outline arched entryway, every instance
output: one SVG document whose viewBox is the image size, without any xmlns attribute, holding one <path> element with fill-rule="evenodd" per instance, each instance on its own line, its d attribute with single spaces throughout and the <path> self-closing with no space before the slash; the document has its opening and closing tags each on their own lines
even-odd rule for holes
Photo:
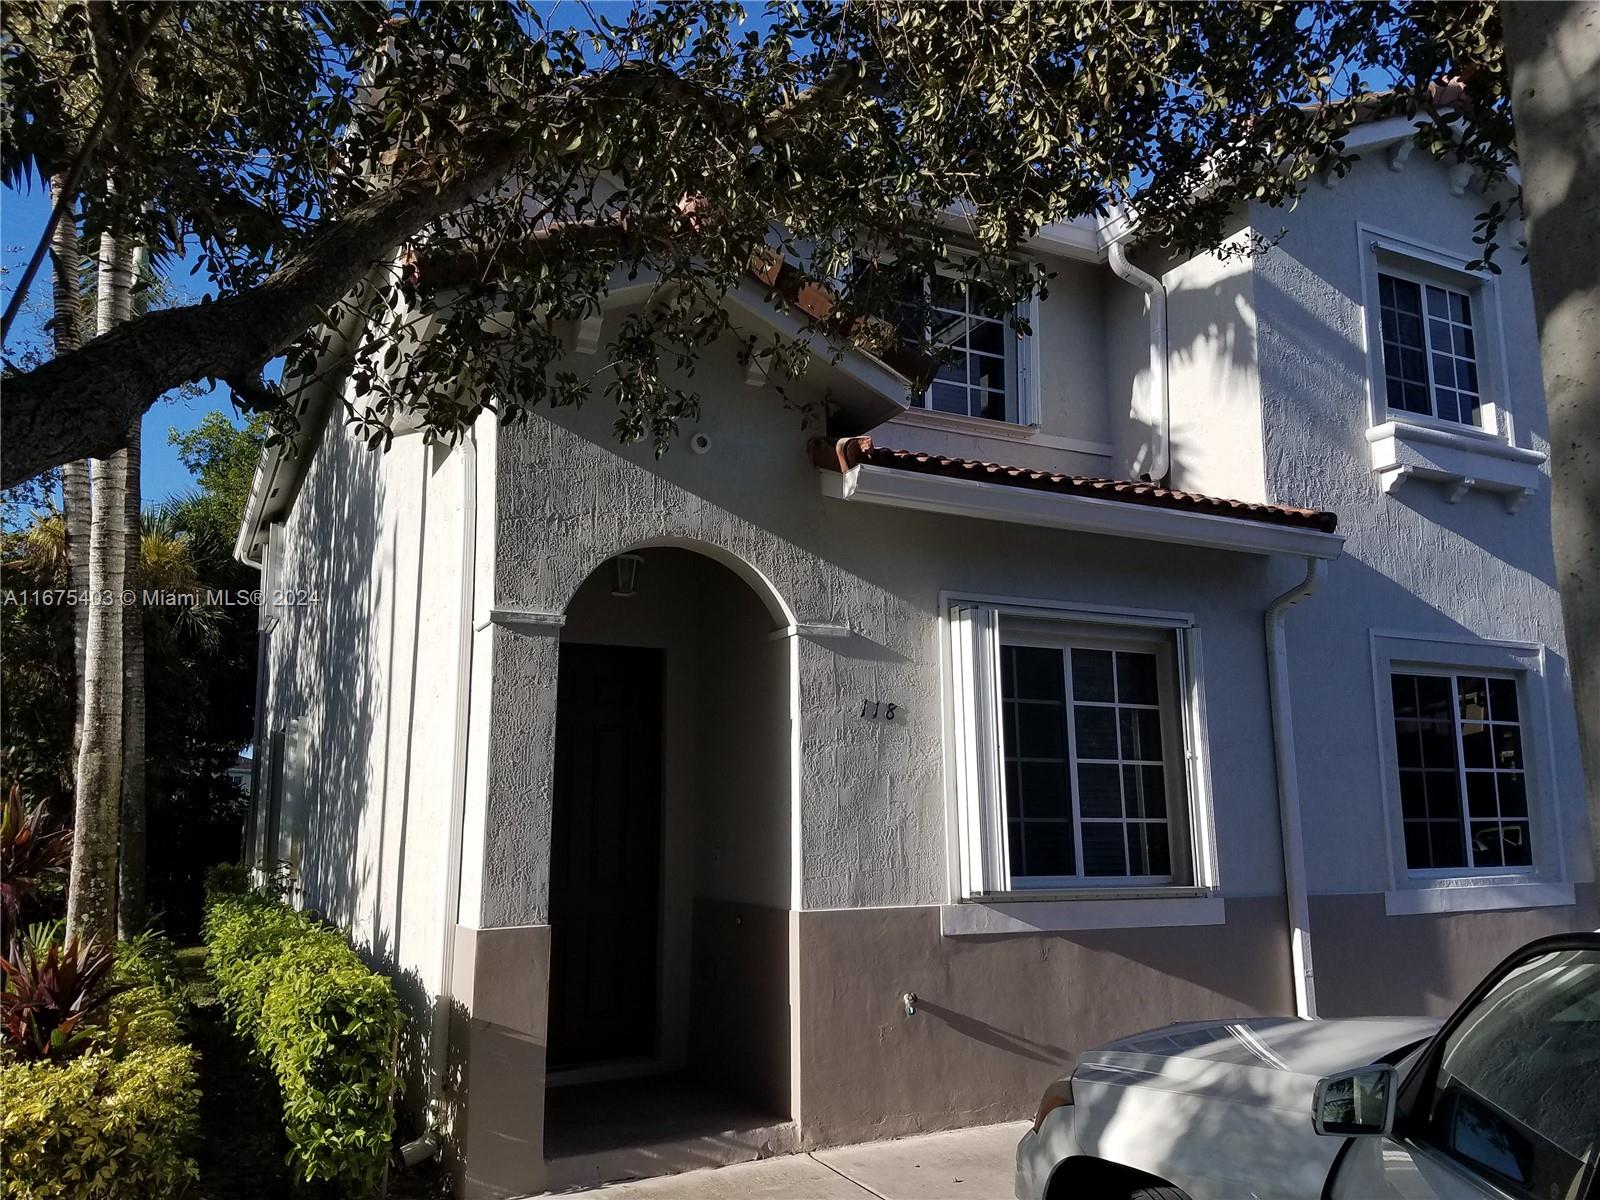
<svg viewBox="0 0 1600 1200">
<path fill-rule="evenodd" d="M 710 555 L 677 546 L 638 549 L 599 564 L 566 608 L 560 641 L 551 843 L 551 958 L 545 1148 L 550 1161 L 770 1125 L 790 1117 L 789 946 L 792 755 L 790 652 L 778 618 L 782 605 Z"/>
</svg>

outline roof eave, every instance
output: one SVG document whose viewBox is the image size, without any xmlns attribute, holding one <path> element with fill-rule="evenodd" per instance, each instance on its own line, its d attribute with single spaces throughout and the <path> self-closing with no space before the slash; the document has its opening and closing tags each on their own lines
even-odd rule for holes
<svg viewBox="0 0 1600 1200">
<path fill-rule="evenodd" d="M 1089 497 L 1071 495 L 861 464 L 842 472 L 819 469 L 822 493 L 837 499 L 1018 524 L 1259 555 L 1289 555 L 1326 560 L 1336 558 L 1342 551 L 1344 536 L 1310 528 Z"/>
</svg>

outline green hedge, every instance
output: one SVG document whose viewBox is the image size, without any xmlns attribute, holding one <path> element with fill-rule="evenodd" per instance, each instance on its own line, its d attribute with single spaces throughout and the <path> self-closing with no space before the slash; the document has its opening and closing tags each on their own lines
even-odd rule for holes
<svg viewBox="0 0 1600 1200">
<path fill-rule="evenodd" d="M 111 1001 L 103 1033 L 89 1050 L 63 1063 L 0 1058 L 0 1138 L 5 1151 L 3 1195 L 7 1200 L 97 1200 L 138 1196 L 155 1199 L 182 1194 L 197 1176 L 195 1164 L 186 1152 L 197 1130 L 199 1099 L 193 1050 L 182 1041 L 178 994 L 162 964 L 171 962 L 170 949 L 152 938 L 119 950 L 116 974 L 125 989 Z"/>
<path fill-rule="evenodd" d="M 303 1181 L 332 1183 L 347 1195 L 372 1194 L 380 1186 L 393 1132 L 394 1044 L 403 1018 L 389 979 L 367 967 L 339 933 L 268 897 L 213 892 L 207 907 L 204 929 L 209 966 L 222 1002 L 239 1031 L 266 1062 L 280 1085 L 292 1163 Z"/>
</svg>

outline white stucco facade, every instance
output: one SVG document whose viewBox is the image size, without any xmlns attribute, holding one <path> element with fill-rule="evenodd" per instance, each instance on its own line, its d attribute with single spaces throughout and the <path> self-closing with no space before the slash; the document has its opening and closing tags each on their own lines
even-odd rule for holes
<svg viewBox="0 0 1600 1200">
<path fill-rule="evenodd" d="M 1372 227 L 1433 263 L 1469 258 L 1477 197 L 1419 154 L 1396 171 L 1380 147 L 1333 189 L 1315 185 L 1295 211 L 1242 214 L 1240 230 L 1284 235 L 1259 257 L 1202 256 L 1159 266 L 1166 292 L 1169 431 L 1150 378 L 1147 303 L 1091 250 L 1051 261 L 1059 274 L 1036 314 L 1036 427 L 952 420 L 912 410 L 871 430 L 876 445 L 1076 476 L 1135 479 L 1165 436 L 1173 490 L 1337 514 L 1342 543 L 1291 515 L 1027 491 L 1032 508 L 993 508 L 1007 483 L 916 477 L 957 497 L 941 512 L 892 501 L 814 464 L 810 431 L 738 366 L 732 345 L 708 354 L 691 383 L 703 398 L 703 452 L 617 446 L 602 400 L 497 429 L 480 420 L 472 447 L 427 448 L 415 434 L 372 456 L 333 419 L 293 467 L 265 468 L 244 546 L 265 546 L 267 586 L 318 598 L 272 610 L 262 751 L 284 745 L 280 800 L 258 804 L 254 853 L 295 863 L 298 894 L 394 970 L 415 1010 L 411 1087 L 420 1104 L 428 1085 L 430 1005 L 455 1004 L 457 1175 L 468 1194 L 505 1195 L 574 1179 L 546 1147 L 553 850 L 557 837 L 563 646 L 648 648 L 664 655 L 660 932 L 654 953 L 659 1067 L 713 1063 L 783 1125 L 767 1150 L 1018 1116 L 1076 1049 L 1143 1026 L 1189 1017 L 1294 1010 L 1276 736 L 1291 736 L 1321 1010 L 1328 1014 L 1446 1008 L 1499 956 L 1535 933 L 1596 924 L 1593 863 L 1549 539 L 1548 480 L 1499 471 L 1500 446 L 1540 451 L 1545 427 L 1527 272 L 1508 251 L 1480 332 L 1495 414 L 1492 434 L 1451 431 L 1450 454 L 1488 454 L 1482 479 L 1431 468 L 1377 472 L 1372 431 L 1386 422 L 1371 346 Z M 996 611 L 1003 623 L 1060 620 L 1106 639 L 1128 630 L 1172 648 L 1186 860 L 1165 884 L 974 895 L 962 652 L 951 626 L 956 602 Z M 1401 829 L 1387 673 L 1417 663 L 1504 674 L 1521 688 L 1534 852 L 1529 869 L 1491 877 L 1408 872 Z M 1308 558 L 1327 562 L 1325 582 L 1285 618 L 1292 732 L 1274 721 L 1268 683 L 1267 606 L 1305 574 Z M 621 554 L 638 554 L 636 595 L 609 582 Z"/>
</svg>

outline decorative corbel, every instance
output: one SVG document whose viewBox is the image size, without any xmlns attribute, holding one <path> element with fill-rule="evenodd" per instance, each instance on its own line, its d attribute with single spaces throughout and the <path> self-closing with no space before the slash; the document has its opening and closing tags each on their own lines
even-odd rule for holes
<svg viewBox="0 0 1600 1200">
<path fill-rule="evenodd" d="M 1385 495 L 1392 494 L 1405 482 L 1410 478 L 1414 469 L 1408 465 L 1400 465 L 1380 473 L 1380 484 Z"/>
<path fill-rule="evenodd" d="M 578 320 L 576 324 L 574 349 L 577 354 L 594 355 L 598 350 L 604 323 L 604 314 L 595 314 Z"/>
</svg>

